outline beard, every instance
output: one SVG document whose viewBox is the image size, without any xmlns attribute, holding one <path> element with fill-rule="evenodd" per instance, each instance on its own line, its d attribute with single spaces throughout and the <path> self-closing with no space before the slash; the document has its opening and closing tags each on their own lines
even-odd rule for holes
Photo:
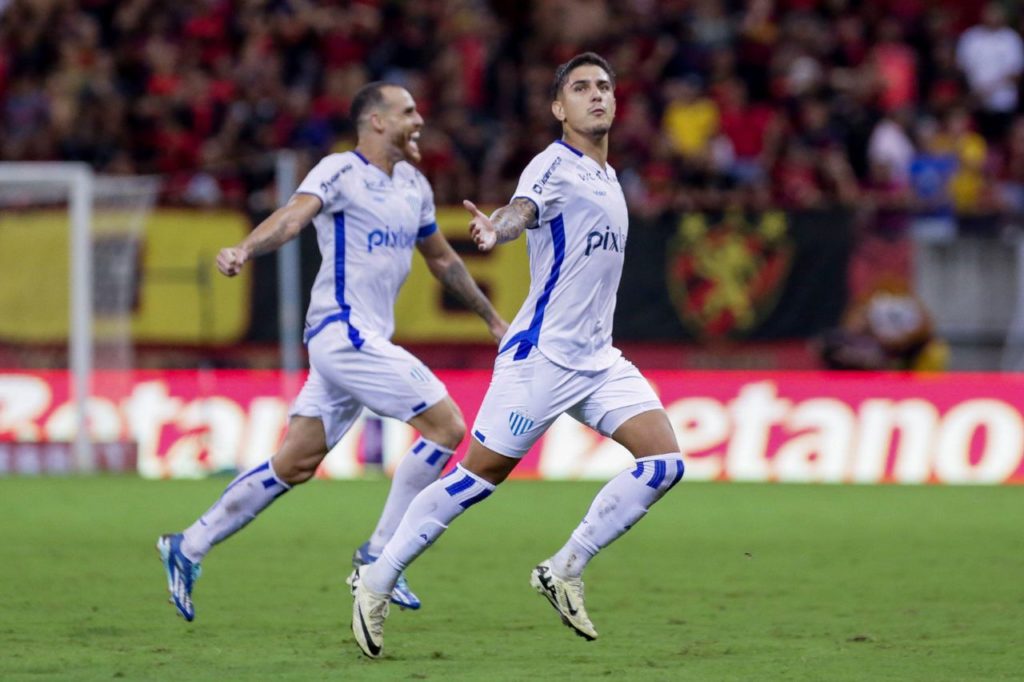
<svg viewBox="0 0 1024 682">
<path fill-rule="evenodd" d="M 414 164 L 420 162 L 422 158 L 417 142 L 409 139 L 403 147 L 403 153 L 406 161 Z"/>
<path fill-rule="evenodd" d="M 608 120 L 600 120 L 587 123 L 578 127 L 569 125 L 575 132 L 581 135 L 592 138 L 598 138 L 608 135 L 612 126 L 612 121 Z"/>
<path fill-rule="evenodd" d="M 420 163 L 422 156 L 417 141 L 413 140 L 410 133 L 397 135 L 392 142 L 394 146 L 400 153 L 402 159 L 410 163 Z"/>
</svg>

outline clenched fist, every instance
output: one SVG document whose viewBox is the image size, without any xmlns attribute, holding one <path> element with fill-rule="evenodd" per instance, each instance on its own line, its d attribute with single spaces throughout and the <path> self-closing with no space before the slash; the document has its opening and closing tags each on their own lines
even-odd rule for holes
<svg viewBox="0 0 1024 682">
<path fill-rule="evenodd" d="M 246 250 L 238 247 L 229 247 L 221 249 L 215 261 L 220 272 L 228 277 L 232 277 L 236 275 L 240 272 L 243 265 L 248 259 L 248 254 Z"/>
</svg>

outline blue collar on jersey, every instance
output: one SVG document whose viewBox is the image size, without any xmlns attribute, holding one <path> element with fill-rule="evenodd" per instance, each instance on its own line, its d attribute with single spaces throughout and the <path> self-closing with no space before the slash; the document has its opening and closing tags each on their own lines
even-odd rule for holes
<svg viewBox="0 0 1024 682">
<path fill-rule="evenodd" d="M 583 158 L 584 153 L 567 143 L 563 140 L 560 139 L 555 141 L 567 148 L 579 157 Z"/>
<path fill-rule="evenodd" d="M 367 165 L 370 165 L 370 163 L 366 157 L 361 153 L 357 150 L 353 150 L 353 153 Z"/>
</svg>

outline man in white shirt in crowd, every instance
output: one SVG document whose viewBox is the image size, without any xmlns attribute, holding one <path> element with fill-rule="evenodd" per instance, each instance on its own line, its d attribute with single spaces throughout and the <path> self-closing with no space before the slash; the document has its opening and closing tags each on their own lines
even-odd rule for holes
<svg viewBox="0 0 1024 682">
<path fill-rule="evenodd" d="M 1024 43 L 1017 31 L 1007 25 L 1006 11 L 998 2 L 990 2 L 984 8 L 981 23 L 965 31 L 959 39 L 956 56 L 958 65 L 965 75 L 976 104 L 975 111 L 979 130 L 989 142 L 1001 142 L 1017 111 L 1019 79 L 1024 68 Z"/>
</svg>

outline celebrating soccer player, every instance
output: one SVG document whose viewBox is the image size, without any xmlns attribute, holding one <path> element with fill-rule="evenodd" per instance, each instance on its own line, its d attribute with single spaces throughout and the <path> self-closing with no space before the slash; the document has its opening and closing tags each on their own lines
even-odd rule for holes
<svg viewBox="0 0 1024 682">
<path fill-rule="evenodd" d="M 421 160 L 417 142 L 424 122 L 411 95 L 402 87 L 378 82 L 364 86 L 354 98 L 350 113 L 359 133 L 355 151 L 328 155 L 309 173 L 289 202 L 271 215 L 237 246 L 223 249 L 216 258 L 219 270 L 234 277 L 249 259 L 272 251 L 296 236 L 311 221 L 315 226 L 323 261 L 313 288 L 304 337 L 311 363 L 310 375 L 291 409 L 288 433 L 274 457 L 237 477 L 207 512 L 181 533 L 160 536 L 158 543 L 174 605 L 186 621 L 195 618 L 191 595 L 203 559 L 213 546 L 240 530 L 275 499 L 313 476 L 320 462 L 356 421 L 363 408 L 410 423 L 421 435 L 397 467 L 381 517 L 368 542 L 355 550 L 354 566 L 373 562 L 392 535 L 413 497 L 437 478 L 466 432 L 462 414 L 434 374 L 413 355 L 389 341 L 394 329 L 394 302 L 409 271 L 414 246 L 422 253 L 432 274 L 486 321 L 491 334 L 499 340 L 508 328 L 470 276 L 461 260 L 437 228 L 432 190 L 423 175 L 410 164 Z M 395 579 L 387 597 L 403 607 L 415 609 L 421 604 L 402 578 Z"/>
<path fill-rule="evenodd" d="M 390 594 L 406 567 L 439 537 L 456 517 L 489 495 L 558 416 L 566 413 L 625 446 L 636 459 L 635 468 L 622 472 L 603 487 L 564 547 L 532 569 L 530 583 L 549 600 L 565 624 L 588 641 L 598 636 L 585 608 L 582 573 L 590 559 L 639 521 L 653 504 L 682 479 L 684 466 L 675 435 L 659 399 L 637 369 L 611 343 L 612 320 L 628 235 L 627 207 L 614 169 L 607 164 L 608 134 L 615 115 L 614 74 L 602 56 L 584 52 L 556 69 L 550 110 L 562 124 L 563 137 L 538 154 L 524 170 L 512 201 L 488 217 L 467 200 L 472 238 L 482 251 L 515 239 L 526 229 L 530 255 L 531 285 L 527 299 L 502 340 L 491 383 L 474 425 L 469 453 L 451 473 L 427 487 L 414 500 L 377 562 L 357 568 L 349 578 L 354 598 L 352 630 L 360 649 L 371 658 L 381 655 Z"/>
</svg>

